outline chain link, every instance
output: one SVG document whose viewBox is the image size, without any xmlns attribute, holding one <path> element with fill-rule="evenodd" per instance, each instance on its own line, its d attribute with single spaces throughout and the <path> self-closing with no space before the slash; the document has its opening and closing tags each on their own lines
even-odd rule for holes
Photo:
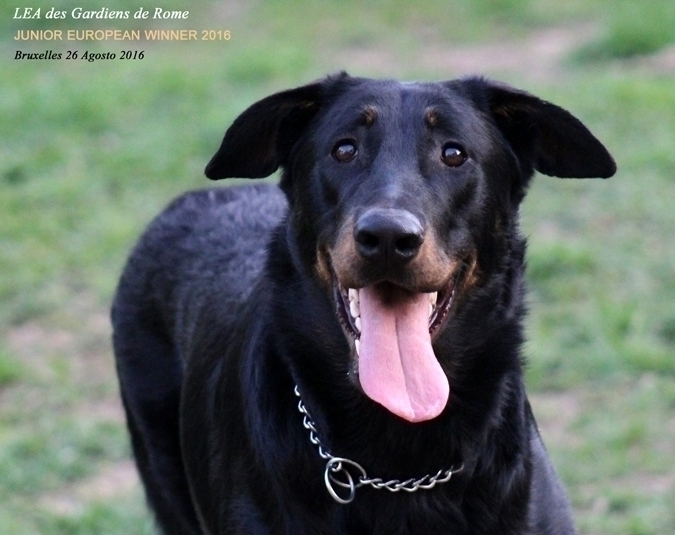
<svg viewBox="0 0 675 535">
<path fill-rule="evenodd" d="M 356 462 L 348 459 L 334 456 L 324 448 L 319 438 L 316 426 L 302 400 L 298 387 L 295 385 L 294 392 L 298 399 L 298 411 L 303 415 L 303 427 L 309 431 L 310 441 L 313 445 L 317 446 L 320 457 L 327 461 L 324 475 L 324 479 L 328 492 L 338 503 L 345 504 L 349 503 L 354 499 L 357 488 L 368 485 L 376 489 L 385 489 L 391 492 L 398 492 L 402 490 L 406 492 L 414 492 L 421 489 L 427 490 L 432 489 L 435 485 L 448 482 L 452 476 L 463 469 L 463 465 L 456 469 L 439 470 L 435 475 L 428 474 L 420 478 L 412 478 L 402 481 L 394 479 L 385 481 L 381 478 L 369 478 L 364 468 Z M 336 486 L 344 489 L 348 489 L 349 493 L 345 498 L 337 492 Z M 354 480 L 354 475 L 349 471 L 348 467 L 358 474 L 358 478 Z"/>
</svg>

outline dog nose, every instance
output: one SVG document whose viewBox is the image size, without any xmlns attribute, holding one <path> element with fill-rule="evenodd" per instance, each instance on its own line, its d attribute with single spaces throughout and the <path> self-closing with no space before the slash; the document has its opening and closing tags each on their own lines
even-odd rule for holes
<svg viewBox="0 0 675 535">
<path fill-rule="evenodd" d="M 371 208 L 362 214 L 358 219 L 354 228 L 354 237 L 359 254 L 367 260 L 385 268 L 392 267 L 412 260 L 418 253 L 424 240 L 424 229 L 419 219 L 407 210 L 387 208 Z"/>
</svg>

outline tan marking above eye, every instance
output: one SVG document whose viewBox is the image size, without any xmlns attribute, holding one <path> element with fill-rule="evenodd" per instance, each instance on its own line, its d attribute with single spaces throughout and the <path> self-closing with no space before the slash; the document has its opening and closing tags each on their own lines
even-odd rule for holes
<svg viewBox="0 0 675 535">
<path fill-rule="evenodd" d="M 438 122 L 438 113 L 436 109 L 432 108 L 427 108 L 425 112 L 425 122 L 426 122 L 428 126 L 432 128 L 436 126 Z"/>
<path fill-rule="evenodd" d="M 376 106 L 368 105 L 363 108 L 364 123 L 366 127 L 371 127 L 375 122 L 378 114 Z"/>
</svg>

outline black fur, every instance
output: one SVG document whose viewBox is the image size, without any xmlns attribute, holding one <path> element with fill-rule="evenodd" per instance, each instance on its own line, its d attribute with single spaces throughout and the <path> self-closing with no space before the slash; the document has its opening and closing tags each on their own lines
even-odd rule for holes
<svg viewBox="0 0 675 535">
<path fill-rule="evenodd" d="M 518 230 L 518 208 L 534 171 L 561 177 L 610 177 L 616 170 L 611 156 L 583 125 L 568 112 L 528 94 L 478 78 L 430 84 L 360 79 L 342 74 L 269 97 L 253 105 L 234 121 L 206 172 L 210 178 L 263 177 L 283 166 L 281 188 L 266 184 L 189 193 L 176 200 L 149 227 L 129 259 L 112 310 L 118 373 L 135 456 L 150 505 L 166 534 L 383 534 L 531 534 L 572 534 L 574 530 L 567 501 L 539 437 L 523 386 L 521 357 L 525 242 Z M 450 382 L 450 401 L 441 415 L 427 422 L 409 423 L 366 397 L 354 376 L 351 347 L 337 315 L 334 295 L 326 280 L 325 255 L 337 249 L 341 229 L 367 208 L 384 204 L 409 211 L 435 232 L 440 250 L 463 261 L 463 284 L 433 348 Z M 405 479 L 464 464 L 464 469 L 445 484 L 411 493 L 359 488 L 352 504 L 340 505 L 330 497 L 323 483 L 324 464 L 303 425 L 292 388 L 297 384 L 318 428 L 321 440 L 333 454 L 359 461 L 372 477 Z M 446 167 L 439 159 L 446 140 L 462 145 L 469 158 L 460 167 Z M 339 163 L 330 155 L 336 143 L 347 138 L 359 151 L 353 162 Z M 376 119 L 363 120 L 364 105 L 376 108 Z"/>
</svg>

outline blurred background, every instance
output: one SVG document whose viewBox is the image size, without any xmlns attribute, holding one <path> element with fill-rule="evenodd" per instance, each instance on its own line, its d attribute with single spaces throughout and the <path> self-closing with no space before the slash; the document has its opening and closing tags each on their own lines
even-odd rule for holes
<svg viewBox="0 0 675 535">
<path fill-rule="evenodd" d="M 185 190 L 210 186 L 202 171 L 232 119 L 257 98 L 345 68 L 353 75 L 438 80 L 478 73 L 502 80 L 570 109 L 606 144 L 618 161 L 619 173 L 609 181 L 536 178 L 522 209 L 524 231 L 529 238 L 528 388 L 544 439 L 571 497 L 581 534 L 675 534 L 675 59 L 675 2 L 668 0 L 434 0 L 424 2 L 332 0 L 185 2 L 166 0 L 154 7 L 190 10 L 188 21 L 85 21 L 13 20 L 15 4 L 2 0 L 0 12 L 0 362 L 0 534 L 154 534 L 130 455 L 110 346 L 109 303 L 125 258 L 142 229 L 173 196 Z M 18 29 L 188 29 L 230 30 L 230 41 L 154 43 L 14 41 Z M 96 52 L 145 51 L 142 61 L 14 61 L 15 52 Z M 57 2 L 39 7 L 101 9 L 99 1 Z M 138 2 L 119 0 L 108 8 L 138 10 Z"/>
</svg>

